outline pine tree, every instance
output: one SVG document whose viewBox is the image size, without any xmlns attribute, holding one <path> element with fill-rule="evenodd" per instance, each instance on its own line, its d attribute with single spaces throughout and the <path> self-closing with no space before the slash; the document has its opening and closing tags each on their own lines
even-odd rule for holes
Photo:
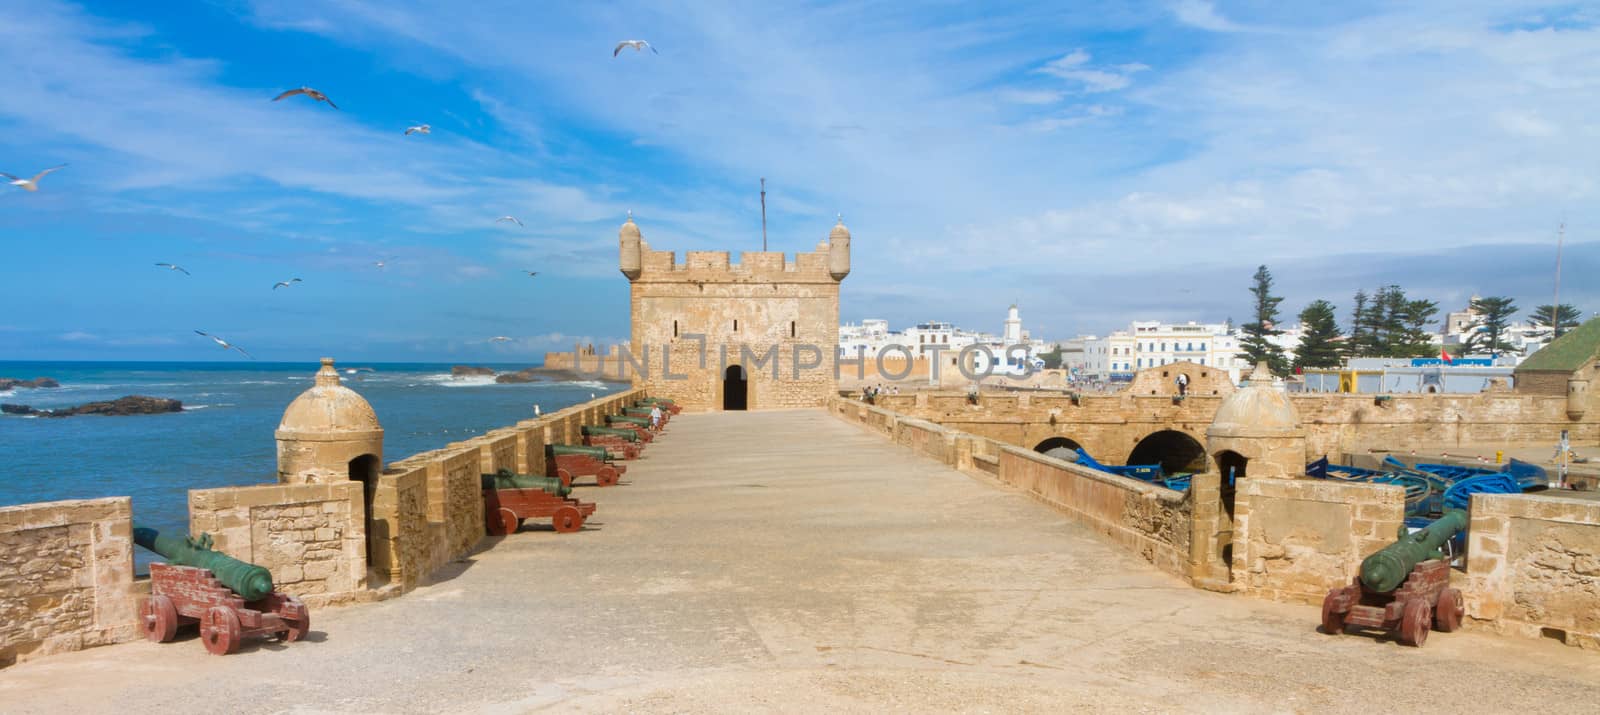
<svg viewBox="0 0 1600 715">
<path fill-rule="evenodd" d="M 1294 368 L 1331 368 L 1340 366 L 1340 343 L 1341 331 L 1336 321 L 1335 308 L 1329 301 L 1319 299 L 1307 305 L 1298 316 L 1303 331 L 1294 362 Z"/>
<path fill-rule="evenodd" d="M 1241 326 L 1244 337 L 1241 344 L 1247 364 L 1254 365 L 1265 359 L 1273 373 L 1280 375 L 1286 374 L 1288 365 L 1281 348 L 1267 339 L 1271 336 L 1279 335 L 1282 331 L 1275 329 L 1278 316 L 1278 306 L 1283 298 L 1271 295 L 1272 277 L 1266 266 L 1261 264 L 1253 277 L 1253 284 L 1250 290 L 1254 298 L 1253 321 Z"/>
<path fill-rule="evenodd" d="M 1466 344 L 1466 351 L 1471 352 L 1488 352 L 1493 357 L 1497 357 L 1502 352 L 1515 352 L 1516 348 L 1504 340 L 1505 333 L 1510 324 L 1510 318 L 1518 311 L 1511 297 L 1475 298 L 1471 303 L 1471 310 L 1479 315 L 1470 332 Z"/>
<path fill-rule="evenodd" d="M 1437 302 L 1423 299 L 1415 300 L 1406 299 L 1403 292 L 1396 286 L 1391 286 L 1394 294 L 1398 295 L 1397 322 L 1399 329 L 1392 351 L 1393 357 L 1432 357 L 1436 355 L 1436 347 L 1433 341 L 1434 334 L 1430 327 L 1439 311 Z"/>
<path fill-rule="evenodd" d="M 1353 298 L 1353 305 L 1350 334 L 1344 345 L 1344 352 L 1347 359 L 1366 355 L 1365 333 L 1366 317 L 1368 301 L 1368 296 L 1363 289 L 1358 289 Z"/>
<path fill-rule="evenodd" d="M 1549 337 L 1553 339 L 1580 325 L 1581 311 L 1571 304 L 1561 304 L 1559 311 L 1559 325 L 1552 317 L 1552 306 L 1547 304 L 1538 306 L 1529 320 L 1530 325 L 1544 330 L 1535 334 L 1541 337 Z M 1554 324 L 1554 331 L 1550 330 Z"/>
</svg>

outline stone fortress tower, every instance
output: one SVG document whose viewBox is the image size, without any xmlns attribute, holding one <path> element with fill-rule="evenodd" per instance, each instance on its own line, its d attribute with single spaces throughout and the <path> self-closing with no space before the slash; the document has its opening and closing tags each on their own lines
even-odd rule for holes
<svg viewBox="0 0 1600 715">
<path fill-rule="evenodd" d="M 688 410 L 725 410 L 818 407 L 836 390 L 834 364 L 838 341 L 840 283 L 850 272 L 850 233 L 840 220 L 813 253 L 797 253 L 791 262 L 783 252 L 742 252 L 738 264 L 724 251 L 689 251 L 680 264 L 672 251 L 652 251 L 630 215 L 619 231 L 621 272 L 631 281 L 631 352 L 644 370 L 634 370 L 634 385 L 674 399 Z"/>
<path fill-rule="evenodd" d="M 356 392 L 342 385 L 332 358 L 323 358 L 313 386 L 296 398 L 286 409 L 276 433 L 278 452 L 278 480 L 285 484 L 322 484 L 351 480 L 373 483 L 382 465 L 383 430 L 371 405 Z"/>
<path fill-rule="evenodd" d="M 1261 362 L 1249 377 L 1247 386 L 1223 398 L 1207 431 L 1207 448 L 1225 479 L 1230 471 L 1237 477 L 1266 478 L 1295 478 L 1304 476 L 1307 450 L 1305 430 L 1297 411 L 1280 384 L 1276 384 L 1266 362 Z"/>
</svg>

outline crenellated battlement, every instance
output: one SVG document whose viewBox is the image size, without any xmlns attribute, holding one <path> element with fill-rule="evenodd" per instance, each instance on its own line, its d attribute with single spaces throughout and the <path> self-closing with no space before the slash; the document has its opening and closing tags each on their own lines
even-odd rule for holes
<svg viewBox="0 0 1600 715">
<path fill-rule="evenodd" d="M 686 251 L 680 263 L 677 252 L 652 250 L 630 219 L 620 233 L 621 270 L 633 282 L 720 282 L 741 283 L 745 282 L 838 283 L 848 272 L 849 235 L 846 230 L 840 238 L 842 223 L 830 238 L 819 243 L 814 252 L 789 254 L 783 252 L 751 251 L 739 252 L 737 263 L 730 251 Z"/>
</svg>

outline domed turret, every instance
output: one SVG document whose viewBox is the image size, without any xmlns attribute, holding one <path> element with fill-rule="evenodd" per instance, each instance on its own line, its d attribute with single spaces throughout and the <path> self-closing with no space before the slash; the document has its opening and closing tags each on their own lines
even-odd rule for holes
<svg viewBox="0 0 1600 715">
<path fill-rule="evenodd" d="M 285 483 L 328 483 L 375 474 L 382 458 L 383 431 L 376 415 L 369 403 L 355 391 L 342 386 L 332 358 L 323 358 L 313 386 L 295 399 L 286 409 L 277 431 L 279 481 Z"/>
<path fill-rule="evenodd" d="M 1253 477 L 1293 478 L 1304 474 L 1305 456 L 1305 433 L 1297 411 L 1284 391 L 1276 385 L 1267 365 L 1263 360 L 1248 378 L 1248 385 L 1223 399 L 1207 432 L 1208 449 L 1219 465 L 1233 462 L 1220 456 L 1225 452 L 1232 452 L 1248 462 L 1248 474 Z"/>
<path fill-rule="evenodd" d="M 634 222 L 630 210 L 626 221 L 619 230 L 620 270 L 628 279 L 633 280 L 638 278 L 642 271 L 641 246 L 642 236 L 637 226 Z"/>
<path fill-rule="evenodd" d="M 830 275 L 836 280 L 842 281 L 850 272 L 851 268 L 850 259 L 850 248 L 851 236 L 849 230 L 843 225 L 841 215 L 830 233 L 828 241 L 829 251 L 828 263 Z"/>
</svg>

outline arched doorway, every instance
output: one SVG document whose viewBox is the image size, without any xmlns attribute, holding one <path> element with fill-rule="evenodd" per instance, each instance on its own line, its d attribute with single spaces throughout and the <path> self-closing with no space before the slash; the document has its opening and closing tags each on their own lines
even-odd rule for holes
<svg viewBox="0 0 1600 715">
<path fill-rule="evenodd" d="M 1232 450 L 1225 450 L 1217 453 L 1214 457 L 1221 475 L 1220 494 L 1221 509 L 1220 516 L 1222 522 L 1219 526 L 1217 551 L 1223 567 L 1231 573 L 1232 546 L 1235 518 L 1235 496 L 1239 480 L 1245 477 L 1248 458 Z"/>
<path fill-rule="evenodd" d="M 723 381 L 723 410 L 747 410 L 747 381 L 743 367 L 739 365 L 731 365 L 726 368 Z"/>
<path fill-rule="evenodd" d="M 1207 459 L 1204 446 L 1188 434 L 1174 430 L 1163 430 L 1148 435 L 1138 443 L 1130 453 L 1125 463 L 1131 465 L 1160 464 L 1165 474 L 1170 475 L 1184 472 L 1197 473 L 1206 471 Z"/>
<path fill-rule="evenodd" d="M 363 486 L 363 501 L 366 542 L 366 563 L 369 570 L 374 565 L 374 543 L 378 534 L 374 521 L 373 505 L 381 466 L 379 457 L 371 454 L 364 454 L 348 462 L 348 478 L 352 481 L 361 482 Z"/>
<path fill-rule="evenodd" d="M 1069 461 L 1075 461 L 1077 457 L 1076 451 L 1082 446 L 1076 441 L 1066 437 L 1058 436 L 1045 439 L 1034 447 L 1034 451 L 1052 457 Z"/>
</svg>

